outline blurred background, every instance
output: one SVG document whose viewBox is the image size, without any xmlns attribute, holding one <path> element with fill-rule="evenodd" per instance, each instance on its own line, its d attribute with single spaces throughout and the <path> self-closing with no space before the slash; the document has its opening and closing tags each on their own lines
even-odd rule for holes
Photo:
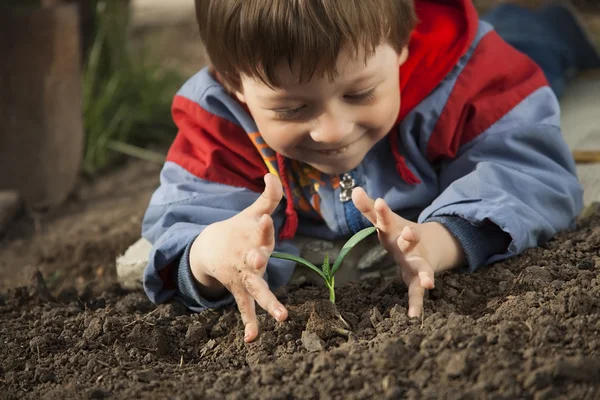
<svg viewBox="0 0 600 400">
<path fill-rule="evenodd" d="M 158 173 L 169 145 L 176 133 L 170 114 L 171 99 L 183 82 L 205 65 L 207 61 L 198 37 L 192 0 L 0 0 L 0 119 L 3 123 L 0 127 L 0 290 L 22 284 L 33 270 L 41 270 L 51 290 L 59 291 L 67 282 L 79 290 L 98 289 L 115 282 L 115 258 L 139 237 L 141 220 L 149 199 L 158 182 Z M 572 0 L 582 13 L 596 40 L 600 45 L 600 5 L 598 0 Z M 483 13 L 500 2 L 492 0 L 474 0 L 476 7 Z M 538 7 L 541 1 L 523 0 L 513 2 Z M 570 107 L 575 110 L 581 107 L 574 103 Z"/>
</svg>

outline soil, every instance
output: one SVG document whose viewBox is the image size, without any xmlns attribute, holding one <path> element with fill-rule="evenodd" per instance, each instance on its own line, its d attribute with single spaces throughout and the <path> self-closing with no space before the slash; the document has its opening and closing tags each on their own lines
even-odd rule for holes
<svg viewBox="0 0 600 400">
<path fill-rule="evenodd" d="M 580 221 L 574 230 L 560 234 L 546 245 L 472 274 L 452 272 L 437 276 L 435 289 L 427 294 L 423 319 L 407 319 L 407 290 L 399 279 L 373 279 L 337 287 L 337 310 L 328 302 L 326 289 L 308 284 L 285 287 L 276 293 L 291 311 L 287 322 L 277 323 L 259 310 L 261 335 L 253 344 L 244 344 L 242 322 L 234 308 L 191 314 L 176 302 L 155 307 L 142 292 L 126 292 L 116 283 L 115 258 L 139 237 L 141 219 L 158 179 L 159 166 L 133 161 L 93 180 L 82 180 L 73 196 L 59 209 L 26 212 L 0 240 L 0 397 L 10 399 L 118 398 L 237 399 L 339 398 L 350 399 L 384 398 L 431 399 L 600 399 L 600 211 Z M 195 57 L 189 47 L 183 46 L 189 57 L 168 53 L 164 63 L 193 71 L 202 63 L 200 51 Z M 189 24 L 173 35 L 196 40 Z M 590 17 L 600 39 L 600 13 Z M 350 332 L 338 321 L 338 310 L 352 327 Z M 477 0 L 483 9 L 491 0 Z"/>
<path fill-rule="evenodd" d="M 234 308 L 191 314 L 177 302 L 155 307 L 142 292 L 124 292 L 114 280 L 114 257 L 138 236 L 141 215 L 156 182 L 157 167 L 135 162 L 93 183 L 83 184 L 63 210 L 43 220 L 36 236 L 31 218 L 24 216 L 0 251 L 4 277 L 28 264 L 33 266 L 21 274 L 28 281 L 2 280 L 5 289 L 0 293 L 0 389 L 4 398 L 175 398 L 184 399 L 207 398 L 341 398 L 350 399 L 383 398 L 513 399 L 520 398 L 549 399 L 561 398 L 594 399 L 600 397 L 600 212 L 580 221 L 575 230 L 562 233 L 544 246 L 471 274 L 452 272 L 439 276 L 425 303 L 424 318 L 411 320 L 407 316 L 407 289 L 399 279 L 373 279 L 338 287 L 338 309 L 351 327 L 350 332 L 340 322 L 324 288 L 305 284 L 280 289 L 276 294 L 290 310 L 289 320 L 279 324 L 262 312 L 259 316 L 261 335 L 254 343 L 244 345 L 241 319 Z"/>
</svg>

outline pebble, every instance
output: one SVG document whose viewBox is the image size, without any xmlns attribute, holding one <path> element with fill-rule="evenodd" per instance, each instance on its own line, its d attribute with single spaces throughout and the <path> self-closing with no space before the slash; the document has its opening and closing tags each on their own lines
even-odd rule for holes
<svg viewBox="0 0 600 400">
<path fill-rule="evenodd" d="M 324 345 L 323 341 L 319 337 L 319 336 L 314 333 L 304 330 L 301 336 L 301 341 L 306 350 L 310 352 L 316 352 L 324 350 Z"/>
</svg>

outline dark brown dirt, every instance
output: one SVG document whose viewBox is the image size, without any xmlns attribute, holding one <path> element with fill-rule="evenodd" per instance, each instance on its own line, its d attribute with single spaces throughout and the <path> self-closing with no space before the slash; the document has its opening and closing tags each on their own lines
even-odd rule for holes
<svg viewBox="0 0 600 400">
<path fill-rule="evenodd" d="M 241 319 L 233 308 L 192 315 L 176 303 L 154 307 L 141 292 L 125 292 L 116 285 L 114 259 L 139 236 L 141 218 L 157 181 L 159 167 L 142 163 L 132 163 L 94 181 L 83 181 L 64 207 L 44 213 L 28 212 L 0 241 L 0 398 L 57 399 L 75 398 L 282 399 L 292 398 L 523 399 L 599 399 L 600 389 L 600 213 L 581 222 L 575 231 L 563 233 L 543 247 L 470 275 L 453 272 L 437 277 L 436 288 L 427 295 L 424 319 L 410 321 L 406 316 L 406 287 L 397 280 L 371 280 L 338 288 L 338 309 L 353 328 L 350 335 L 338 321 L 323 289 L 310 286 L 291 286 L 277 293 L 291 311 L 289 321 L 278 324 L 263 314 L 259 316 L 262 334 L 255 343 L 244 345 Z M 193 71 L 203 62 L 180 43 L 188 56 L 170 53 L 164 63 L 181 62 L 179 69 Z M 600 39 L 600 13 L 585 15 Z M 196 41 L 190 30 L 180 33 L 181 38 Z M 475 0 L 482 10 L 494 1 Z M 578 4 L 595 4 L 596 0 L 580 0 Z"/>
<path fill-rule="evenodd" d="M 397 280 L 372 280 L 339 288 L 338 308 L 353 328 L 349 336 L 337 321 L 324 289 L 311 286 L 292 286 L 277 293 L 291 311 L 289 321 L 278 324 L 265 314 L 259 315 L 262 333 L 257 341 L 246 346 L 239 314 L 232 308 L 191 315 L 177 303 L 154 307 L 142 293 L 126 293 L 115 284 L 100 294 L 66 288 L 57 293 L 47 290 L 40 274 L 33 277 L 27 286 L 6 291 L 0 295 L 0 388 L 4 398 L 234 398 L 339 398 L 350 399 L 383 398 L 513 399 L 520 398 L 549 399 L 595 399 L 600 397 L 600 214 L 582 221 L 576 231 L 562 234 L 542 248 L 534 249 L 517 258 L 471 274 L 449 273 L 438 277 L 436 290 L 429 292 L 424 319 L 411 320 L 406 317 L 407 288 Z"/>
<path fill-rule="evenodd" d="M 36 269 L 42 272 L 50 289 L 57 292 L 67 285 L 82 291 L 89 286 L 101 291 L 101 286 L 116 282 L 115 257 L 139 238 L 141 221 L 153 190 L 158 186 L 159 166 L 142 162 L 132 162 L 94 180 L 81 180 L 75 192 L 67 202 L 59 208 L 43 212 L 29 211 L 16 223 L 11 225 L 6 235 L 0 237 L 0 291 L 25 284 Z"/>
</svg>

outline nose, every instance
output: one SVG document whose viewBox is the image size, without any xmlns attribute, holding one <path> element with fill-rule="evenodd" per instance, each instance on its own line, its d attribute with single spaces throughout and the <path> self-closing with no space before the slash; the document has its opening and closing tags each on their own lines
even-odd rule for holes
<svg viewBox="0 0 600 400">
<path fill-rule="evenodd" d="M 336 113 L 328 111 L 321 114 L 315 121 L 310 133 L 311 138 L 316 142 L 331 144 L 335 144 L 343 142 L 344 138 L 352 134 L 354 127 L 354 122 L 340 112 Z"/>
</svg>

